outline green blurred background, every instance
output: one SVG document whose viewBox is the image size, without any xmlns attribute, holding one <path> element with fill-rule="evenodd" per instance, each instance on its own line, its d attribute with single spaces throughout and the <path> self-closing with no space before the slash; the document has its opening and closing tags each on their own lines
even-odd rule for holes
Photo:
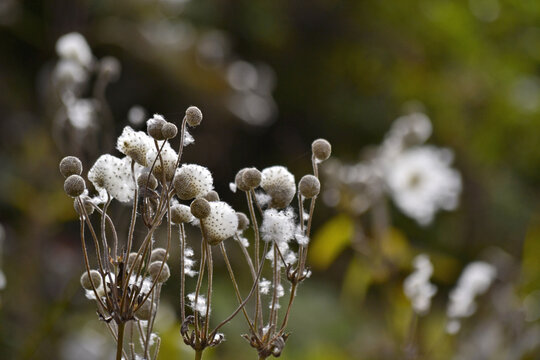
<svg viewBox="0 0 540 360">
<path fill-rule="evenodd" d="M 410 104 L 420 104 L 433 123 L 434 133 L 429 143 L 451 148 L 464 183 L 458 211 L 439 213 L 432 225 L 424 229 L 392 207 L 393 226 L 386 255 L 401 265 L 389 273 L 370 264 L 350 247 L 350 231 L 338 230 L 323 240 L 341 244 L 324 250 L 330 257 L 300 289 L 290 326 L 292 334 L 282 356 L 286 359 L 399 359 L 411 311 L 400 284 L 409 271 L 411 256 L 420 251 L 431 253 L 435 267 L 435 282 L 439 287 L 431 313 L 422 321 L 423 356 L 427 359 L 511 359 L 510 348 L 530 346 L 516 358 L 540 359 L 539 344 L 519 345 L 517 333 L 540 338 L 537 317 L 530 318 L 522 301 L 540 287 L 540 2 L 532 0 L 417 0 L 397 1 L 173 0 L 89 1 L 69 0 L 31 1 L 1 0 L 0 11 L 0 220 L 6 231 L 1 264 L 8 284 L 0 294 L 0 359 L 71 359 L 72 348 L 105 347 L 112 345 L 77 282 L 83 270 L 76 217 L 70 200 L 64 195 L 57 163 L 67 153 L 51 139 L 54 114 L 50 99 L 50 73 L 56 61 L 55 42 L 63 34 L 76 30 L 85 36 L 97 59 L 111 54 L 122 63 L 121 77 L 107 88 L 106 96 L 115 120 L 114 129 L 100 136 L 118 137 L 133 104 L 164 115 L 169 121 L 179 122 L 187 105 L 198 105 L 204 113 L 203 124 L 192 132 L 197 142 L 186 150 L 185 160 L 207 166 L 213 173 L 218 191 L 240 211 L 245 204 L 227 189 L 237 170 L 248 165 L 262 168 L 279 163 L 287 167 L 299 177 L 310 170 L 310 141 L 322 136 L 333 144 L 333 156 L 354 163 L 365 146 L 379 143 L 395 118 L 405 113 Z M 469 329 L 452 339 L 444 335 L 446 297 L 465 263 L 480 257 L 501 260 L 500 290 L 482 304 Z M 236 60 L 246 61 L 265 71 L 267 83 L 263 113 L 237 114 L 230 101 L 240 92 L 231 89 L 223 69 Z M 226 328 L 227 342 L 207 355 L 209 359 L 248 359 L 256 356 L 239 334 L 247 330 L 240 320 Z M 177 324 L 166 316 L 157 327 L 163 339 L 162 359 L 193 358 L 191 353 L 181 342 Z M 516 329 L 504 325 L 484 351 L 471 352 L 477 333 L 510 322 Z M 226 314 L 235 306 L 232 291 L 225 276 L 216 286 L 225 294 L 214 313 Z M 172 278 L 166 286 L 164 314 L 177 313 L 179 285 Z M 319 203 L 314 226 L 319 229 L 340 213 Z M 86 169 L 100 153 L 85 153 Z M 218 51 L 206 44 L 218 38 Z M 126 216 L 118 206 L 115 214 Z"/>
</svg>

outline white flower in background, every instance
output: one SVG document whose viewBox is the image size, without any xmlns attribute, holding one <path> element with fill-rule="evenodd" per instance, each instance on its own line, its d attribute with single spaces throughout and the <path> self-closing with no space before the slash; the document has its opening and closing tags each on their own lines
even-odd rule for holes
<svg viewBox="0 0 540 360">
<path fill-rule="evenodd" d="M 418 315 L 423 315 L 428 312 L 431 304 L 431 298 L 436 294 L 437 290 L 436 286 L 430 283 L 429 280 L 433 272 L 433 266 L 426 254 L 421 254 L 416 256 L 413 262 L 414 264 L 415 271 L 406 278 L 403 285 L 404 287 L 404 292 L 407 297 L 411 301 L 413 309 Z"/>
<path fill-rule="evenodd" d="M 458 206 L 458 197 L 461 191 L 461 177 L 458 171 L 449 167 L 453 159 L 452 151 L 445 149 L 441 149 L 431 146 L 421 146 L 406 150 L 384 163 L 384 173 L 386 184 L 395 203 L 405 214 L 415 219 L 419 224 L 424 226 L 431 223 L 435 214 L 439 209 L 452 210 Z"/>
<path fill-rule="evenodd" d="M 71 99 L 74 101 L 68 101 L 66 105 L 67 112 L 67 116 L 71 124 L 76 128 L 82 130 L 86 129 L 94 124 L 97 114 L 96 104 L 94 100 L 90 99 Z"/>
<path fill-rule="evenodd" d="M 134 193 L 136 185 L 131 174 L 131 165 L 132 159 L 126 156 L 122 159 L 116 157 L 109 154 L 106 154 L 99 157 L 88 173 L 88 178 L 93 184 L 98 191 L 105 190 L 114 198 L 121 202 L 129 202 L 133 200 Z M 137 173 L 141 171 L 141 166 L 135 166 L 135 178 L 137 178 Z"/>
<path fill-rule="evenodd" d="M 92 52 L 86 40 L 80 33 L 73 32 L 64 35 L 59 38 L 56 43 L 56 51 L 59 57 L 65 59 L 69 59 L 75 61 L 88 68 L 92 64 L 93 58 Z"/>
<path fill-rule="evenodd" d="M 449 319 L 447 326 L 447 332 L 453 334 L 458 332 L 460 328 L 460 319 L 471 316 L 476 310 L 477 306 L 474 300 L 477 296 L 486 292 L 496 277 L 496 269 L 493 265 L 480 261 L 476 261 L 467 265 L 461 275 L 455 288 L 450 292 L 449 299 L 449 304 L 447 310 L 447 315 Z"/>
</svg>

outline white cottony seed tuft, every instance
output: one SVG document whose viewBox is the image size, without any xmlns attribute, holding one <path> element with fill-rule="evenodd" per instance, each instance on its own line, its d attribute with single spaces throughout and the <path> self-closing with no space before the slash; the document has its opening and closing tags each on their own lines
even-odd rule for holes
<svg viewBox="0 0 540 360">
<path fill-rule="evenodd" d="M 210 244 L 215 245 L 228 238 L 233 236 L 236 232 L 238 228 L 238 218 L 236 212 L 231 206 L 224 202 L 218 201 L 220 202 L 209 202 L 211 209 L 209 216 L 201 220 Z"/>
</svg>

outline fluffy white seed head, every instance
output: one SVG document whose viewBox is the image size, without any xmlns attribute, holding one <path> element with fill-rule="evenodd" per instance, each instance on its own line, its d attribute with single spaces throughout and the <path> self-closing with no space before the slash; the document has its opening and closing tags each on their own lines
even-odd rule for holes
<svg viewBox="0 0 540 360">
<path fill-rule="evenodd" d="M 141 131 L 135 132 L 130 126 L 126 126 L 123 130 L 122 134 L 117 138 L 117 148 L 120 152 L 129 157 L 142 166 L 150 166 L 147 162 L 147 155 L 149 151 L 155 148 L 153 139 L 145 133 Z"/>
<path fill-rule="evenodd" d="M 261 186 L 271 198 L 269 206 L 280 209 L 287 207 L 291 203 L 296 191 L 295 180 L 294 176 L 285 167 L 279 166 L 275 166 L 264 169 L 262 172 L 262 177 Z"/>
<path fill-rule="evenodd" d="M 203 197 L 213 189 L 213 179 L 209 170 L 205 167 L 194 164 L 185 164 L 176 171 L 173 183 L 178 197 L 183 200 L 190 200 L 197 197 Z"/>
<path fill-rule="evenodd" d="M 56 51 L 59 57 L 75 61 L 80 64 L 88 68 L 91 64 L 93 60 L 93 56 L 90 48 L 86 40 L 81 34 L 76 32 L 72 32 L 64 35 L 59 38 L 56 43 Z"/>
<path fill-rule="evenodd" d="M 105 190 L 114 198 L 121 202 L 129 202 L 133 200 L 135 188 L 135 183 L 133 180 L 131 172 L 131 158 L 127 157 L 120 159 L 109 154 L 105 154 L 100 157 L 92 167 L 88 173 L 88 178 L 98 190 Z M 136 177 L 140 171 L 140 167 L 135 166 Z"/>
<path fill-rule="evenodd" d="M 215 245 L 228 238 L 233 236 L 236 232 L 238 228 L 238 218 L 235 211 L 231 206 L 224 202 L 218 201 L 220 202 L 211 202 L 209 203 L 211 210 L 209 215 L 201 221 L 210 244 Z"/>
<path fill-rule="evenodd" d="M 409 299 L 411 301 L 413 310 L 420 315 L 426 314 L 429 310 L 431 303 L 431 299 L 435 294 L 437 290 L 436 286 L 430 283 L 429 280 L 433 272 L 433 266 L 430 261 L 428 256 L 424 254 L 419 254 L 414 260 L 415 271 L 406 278 L 403 285 L 405 294 Z"/>
<path fill-rule="evenodd" d="M 263 240 L 278 243 L 285 243 L 294 238 L 296 228 L 295 217 L 291 208 L 281 211 L 274 209 L 268 209 L 264 211 L 262 224 L 260 229 Z"/>
<path fill-rule="evenodd" d="M 163 147 L 158 156 L 158 151 L 155 146 L 148 152 L 146 157 L 148 166 L 151 167 L 154 163 L 153 173 L 160 182 L 164 174 L 165 180 L 169 181 L 174 175 L 176 168 L 176 164 L 178 156 L 176 152 L 172 149 L 171 145 L 167 141 L 164 146 L 161 141 L 159 144 L 160 148 Z"/>
</svg>

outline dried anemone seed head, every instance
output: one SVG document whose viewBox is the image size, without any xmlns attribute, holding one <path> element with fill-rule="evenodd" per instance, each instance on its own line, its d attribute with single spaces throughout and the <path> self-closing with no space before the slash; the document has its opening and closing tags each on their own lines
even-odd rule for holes
<svg viewBox="0 0 540 360">
<path fill-rule="evenodd" d="M 327 140 L 323 139 L 316 139 L 312 144 L 312 152 L 316 159 L 321 162 L 329 158 L 331 154 L 331 145 Z"/>
<path fill-rule="evenodd" d="M 59 168 L 62 175 L 66 178 L 70 176 L 71 175 L 81 175 L 83 167 L 82 166 L 82 162 L 77 157 L 73 156 L 66 156 L 60 161 Z"/>
<path fill-rule="evenodd" d="M 91 215 L 94 211 L 94 208 L 92 204 L 85 195 L 81 199 L 82 202 L 87 215 Z M 81 210 L 78 199 L 74 199 L 74 208 L 77 214 L 80 215 L 84 215 L 84 211 L 81 211 Z"/>
<path fill-rule="evenodd" d="M 181 204 L 176 204 L 171 207 L 171 221 L 175 224 L 190 223 L 193 219 L 193 215 L 191 214 L 191 210 L 188 206 Z"/>
<path fill-rule="evenodd" d="M 87 290 L 91 290 L 93 289 L 92 285 L 92 281 L 96 289 L 101 285 L 102 281 L 102 279 L 100 273 L 96 270 L 90 270 L 90 273 L 86 272 L 83 273 L 80 279 L 81 286 L 85 289 Z"/>
<path fill-rule="evenodd" d="M 75 198 L 83 194 L 84 190 L 86 189 L 86 185 L 84 179 L 79 175 L 74 175 L 76 174 L 72 175 L 71 175 L 65 180 L 64 185 L 64 189 L 67 195 L 68 195 Z"/>
<path fill-rule="evenodd" d="M 200 221 L 205 230 L 209 244 L 216 245 L 235 234 L 238 228 L 238 218 L 234 209 L 225 202 L 220 201 L 218 202 L 211 202 L 209 203 L 211 210 L 209 215 Z"/>
<path fill-rule="evenodd" d="M 318 178 L 312 175 L 306 175 L 301 178 L 298 187 L 299 191 L 302 196 L 309 199 L 314 197 L 318 195 L 320 191 L 320 182 Z"/>
<path fill-rule="evenodd" d="M 137 253 L 138 252 L 132 252 L 128 255 L 127 264 L 128 268 L 133 268 L 131 267 L 139 268 L 142 263 L 142 255 Z"/>
<path fill-rule="evenodd" d="M 203 219 L 209 216 L 211 211 L 211 209 L 209 201 L 203 198 L 197 198 L 191 203 L 190 208 L 192 215 L 199 219 Z"/>
<path fill-rule="evenodd" d="M 209 170 L 205 167 L 193 164 L 185 164 L 177 170 L 173 182 L 176 191 L 176 195 L 182 200 L 189 200 L 206 195 L 209 191 L 213 190 L 213 179 Z"/>
<path fill-rule="evenodd" d="M 153 118 L 149 119 L 147 122 L 147 129 L 148 135 L 149 135 L 156 140 L 162 140 L 166 139 L 163 136 L 162 131 L 162 127 L 167 123 L 163 116 L 159 114 L 154 114 Z"/>
<path fill-rule="evenodd" d="M 166 281 L 167 281 L 170 276 L 170 271 L 169 266 L 161 261 L 155 261 L 150 264 L 148 268 L 148 272 L 153 280 L 162 283 Z M 162 267 L 163 264 L 163 269 Z M 160 271 L 161 268 L 161 273 Z"/>
<path fill-rule="evenodd" d="M 135 314 L 136 317 L 140 320 L 146 320 L 146 321 L 150 319 L 154 310 L 155 312 L 157 307 L 155 303 L 154 305 L 150 299 L 147 299 L 137 310 Z"/>
<path fill-rule="evenodd" d="M 247 229 L 250 223 L 249 219 L 248 218 L 245 214 L 241 212 L 237 212 L 238 224 L 238 230 L 241 231 Z"/>
<path fill-rule="evenodd" d="M 201 110 L 198 107 L 194 106 L 190 106 L 186 111 L 186 120 L 189 126 L 194 127 L 198 126 L 201 122 L 203 117 Z"/>
<path fill-rule="evenodd" d="M 143 132 L 141 131 L 135 132 L 130 126 L 126 126 L 117 140 L 116 147 L 120 152 L 134 160 L 137 164 L 144 166 L 148 166 L 147 154 L 155 146 L 152 138 Z"/>
<path fill-rule="evenodd" d="M 258 187 L 260 184 L 262 179 L 262 175 L 260 171 L 258 169 L 254 168 L 248 168 L 243 171 L 242 179 L 245 186 L 250 188 L 252 189 Z"/>
<path fill-rule="evenodd" d="M 150 261 L 151 263 L 157 261 L 164 261 L 168 260 L 169 254 L 168 254 L 166 249 L 162 248 L 157 248 L 151 251 Z"/>
<path fill-rule="evenodd" d="M 119 61 L 114 57 L 110 56 L 106 56 L 101 59 L 99 65 L 99 69 L 102 74 L 112 81 L 116 81 L 120 77 L 121 69 L 121 65 Z"/>
<path fill-rule="evenodd" d="M 295 180 L 293 175 L 284 167 L 280 166 L 273 166 L 263 170 L 262 177 L 261 186 L 271 198 L 270 207 L 280 209 L 287 207 L 291 202 L 294 197 L 296 190 Z"/>
<path fill-rule="evenodd" d="M 250 187 L 244 182 L 243 175 L 247 168 L 246 168 L 239 170 L 235 177 L 235 183 L 237 188 L 242 191 L 249 191 L 250 189 Z"/>
<path fill-rule="evenodd" d="M 220 199 L 219 195 L 216 191 L 212 190 L 213 191 L 210 191 L 203 197 L 210 202 L 220 201 Z"/>
<path fill-rule="evenodd" d="M 178 129 L 176 125 L 172 123 L 168 122 L 162 126 L 161 131 L 163 138 L 167 139 L 171 139 L 175 137 L 177 135 L 178 131 Z"/>
<path fill-rule="evenodd" d="M 139 175 L 137 179 L 137 183 L 139 188 L 142 189 L 148 188 L 153 190 L 157 188 L 158 184 L 158 182 L 155 176 L 147 171 L 144 171 Z"/>
</svg>

